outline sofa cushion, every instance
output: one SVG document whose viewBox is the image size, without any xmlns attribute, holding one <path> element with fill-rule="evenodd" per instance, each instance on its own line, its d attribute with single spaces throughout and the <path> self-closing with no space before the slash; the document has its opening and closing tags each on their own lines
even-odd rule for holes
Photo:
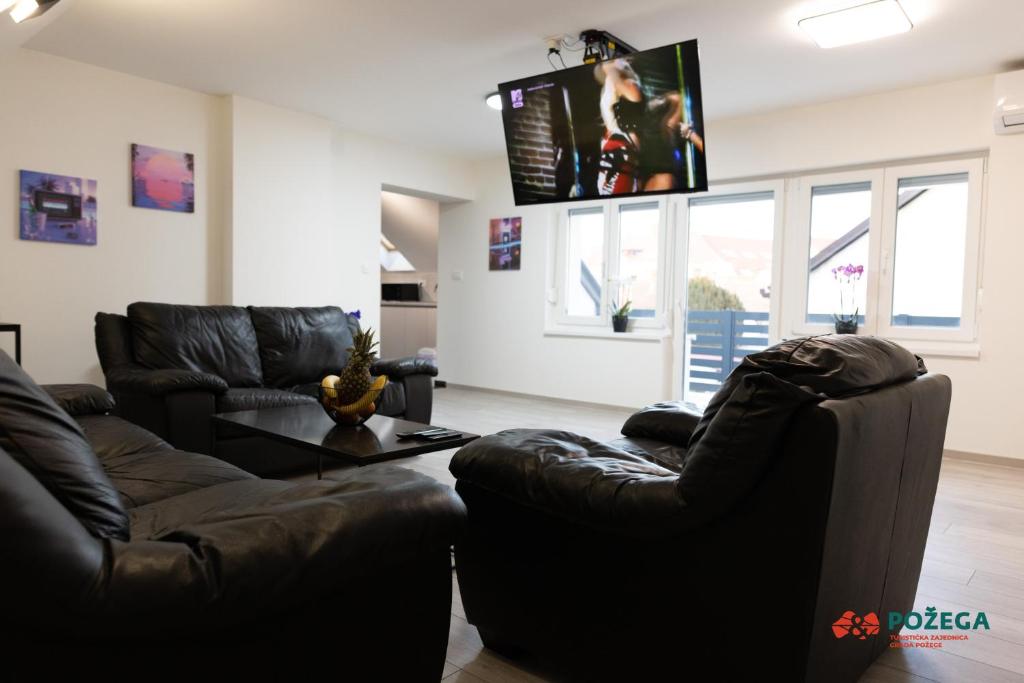
<svg viewBox="0 0 1024 683">
<path fill-rule="evenodd" d="M 668 470 L 678 473 L 682 470 L 688 452 L 685 446 L 679 446 L 659 440 L 641 437 L 628 437 L 608 442 L 608 445 L 640 457 Z"/>
<path fill-rule="evenodd" d="M 463 447 L 453 456 L 449 468 L 462 487 L 467 482 L 529 508 L 596 528 L 617 530 L 630 535 L 649 536 L 677 532 L 687 526 L 683 502 L 677 491 L 677 472 L 655 463 L 647 457 L 573 433 L 551 430 L 513 429 L 483 437 Z"/>
<path fill-rule="evenodd" d="M 316 397 L 280 389 L 260 388 L 232 388 L 216 399 L 216 406 L 217 412 L 231 412 L 269 408 L 285 407 L 317 403 Z"/>
<path fill-rule="evenodd" d="M 654 439 L 675 445 L 685 447 L 688 443 L 694 429 L 701 417 L 679 401 L 670 401 L 652 404 L 631 415 L 620 430 L 624 436 Z"/>
<path fill-rule="evenodd" d="M 163 450 L 171 450 L 172 446 L 153 433 L 131 422 L 116 416 L 79 416 L 77 420 L 93 450 L 103 465 L 107 459 L 136 453 Z"/>
<path fill-rule="evenodd" d="M 171 449 L 162 449 L 155 451 L 117 454 L 103 460 L 103 466 L 127 508 L 131 509 L 188 493 L 230 482 L 253 479 L 258 477 L 214 457 Z"/>
<path fill-rule="evenodd" d="M 319 307 L 248 307 L 259 345 L 259 357 L 266 386 L 280 388 L 320 381 L 326 376 L 339 373 L 348 361 L 348 349 L 352 346 L 354 333 L 359 330 L 357 320 L 334 306 Z"/>
<path fill-rule="evenodd" d="M 254 479 L 226 483 L 170 498 L 132 510 L 133 543 L 112 545 L 108 555 L 102 594 L 103 616 L 118 618 L 121 622 L 149 624 L 158 630 L 195 635 L 197 627 L 231 644 L 244 641 L 230 638 L 240 623 L 260 638 L 290 643 L 308 640 L 294 627 L 305 609 L 330 597 L 336 587 L 418 561 L 425 555 L 441 555 L 458 538 L 465 521 L 465 506 L 450 488 L 406 468 L 382 464 L 337 474 L 337 479 L 297 483 Z M 443 609 L 437 611 L 443 636 L 447 616 Z"/>
<path fill-rule="evenodd" d="M 106 391 L 97 386 L 89 384 L 49 384 L 42 387 L 54 400 L 61 408 L 72 416 L 87 415 L 102 415 L 114 410 L 115 404 L 112 396 Z"/>
<path fill-rule="evenodd" d="M 128 306 L 127 315 L 131 327 L 133 353 L 138 364 L 150 369 L 180 369 L 218 375 L 232 387 L 250 387 L 261 386 L 263 382 L 257 338 L 248 312 L 245 308 L 230 306 L 193 306 L 138 302 Z"/>
<path fill-rule="evenodd" d="M 927 371 L 922 360 L 896 343 L 875 336 L 831 334 L 787 340 L 763 351 L 746 356 L 738 367 L 732 372 L 712 398 L 688 441 L 691 447 L 699 441 L 720 409 L 747 375 L 766 372 L 797 385 L 806 386 L 831 398 L 838 398 L 910 380 Z"/>
<path fill-rule="evenodd" d="M 319 398 L 319 392 L 320 382 L 309 382 L 286 388 L 288 391 L 308 396 L 315 398 Z"/>
<path fill-rule="evenodd" d="M 128 518 L 116 491 L 78 424 L 4 352 L 0 351 L 0 446 L 50 491 L 95 537 L 125 540 L 129 538 Z"/>
<path fill-rule="evenodd" d="M 719 516 L 748 495 L 777 456 L 781 440 L 798 410 L 806 404 L 821 402 L 825 397 L 764 372 L 745 376 L 734 391 L 717 412 L 704 436 L 691 447 L 678 481 L 678 489 L 687 507 L 704 520 Z"/>
<path fill-rule="evenodd" d="M 324 570 L 330 579 L 366 573 L 368 567 L 387 566 L 433 546 L 449 544 L 464 523 L 465 508 L 455 492 L 430 477 L 395 465 L 383 464 L 333 473 L 332 478 L 298 483 L 254 478 L 207 488 L 147 505 L 130 511 L 134 538 L 188 542 L 201 558 L 209 558 L 210 572 L 248 571 L 251 580 L 264 582 L 273 594 L 281 588 L 274 580 L 291 581 L 310 568 L 306 563 L 332 549 L 340 552 Z M 256 559 L 267 562 L 258 573 L 251 570 Z"/>
<path fill-rule="evenodd" d="M 250 474 L 226 462 L 212 457 L 175 450 L 161 438 L 134 424 L 115 416 L 85 416 L 77 419 L 126 508 L 132 508 L 199 489 L 227 482 L 253 478 Z"/>
</svg>

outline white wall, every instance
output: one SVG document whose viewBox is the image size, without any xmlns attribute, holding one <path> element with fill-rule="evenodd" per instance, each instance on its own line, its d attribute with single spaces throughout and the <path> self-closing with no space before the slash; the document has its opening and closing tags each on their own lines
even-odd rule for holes
<svg viewBox="0 0 1024 683">
<path fill-rule="evenodd" d="M 325 305 L 338 303 L 341 265 L 336 257 L 338 232 L 332 197 L 333 161 L 331 151 L 333 125 L 325 119 L 287 110 L 236 96 L 231 98 L 231 154 L 232 200 L 230 301 L 237 305 Z"/>
<path fill-rule="evenodd" d="M 121 312 L 134 300 L 203 303 L 221 302 L 221 252 L 223 153 L 218 132 L 223 104 L 222 99 L 23 49 L 5 50 L 0 65 L 0 215 L 5 218 L 0 237 L 0 321 L 22 323 L 24 366 L 39 382 L 102 382 L 93 337 L 93 317 L 97 311 Z M 18 171 L 22 169 L 88 177 L 98 181 L 98 245 L 92 246 L 21 241 L 18 236 Z M 196 168 L 196 214 L 186 214 L 131 207 L 130 144 L 134 142 L 194 153 Z M 11 335 L 0 335 L 0 347 L 13 354 Z"/>
<path fill-rule="evenodd" d="M 400 191 L 449 202 L 474 199 L 477 187 L 471 164 L 436 153 L 412 149 L 407 146 L 336 129 L 333 139 L 333 191 L 342 239 L 339 251 L 343 275 L 339 295 L 339 304 L 344 308 L 361 308 L 363 324 L 380 329 L 380 283 L 379 244 L 381 225 L 381 189 Z"/>
<path fill-rule="evenodd" d="M 556 209 L 549 206 L 515 207 L 506 162 L 504 157 L 476 165 L 475 175 L 481 181 L 477 202 L 442 206 L 439 248 L 438 345 L 440 376 L 451 383 L 615 405 L 642 406 L 668 394 L 666 353 L 670 363 L 670 348 L 663 342 L 545 336 L 546 272 L 549 262 L 548 252 L 554 240 Z M 520 271 L 488 271 L 488 228 L 490 218 L 522 216 L 523 246 Z M 461 282 L 451 278 L 455 270 L 464 273 Z"/>
<path fill-rule="evenodd" d="M 992 132 L 993 78 L 983 77 L 708 123 L 707 132 L 709 172 L 713 181 L 775 176 L 882 162 L 989 150 L 989 165 L 983 259 L 984 307 L 979 316 L 981 354 L 979 359 L 927 357 L 928 366 L 953 378 L 954 394 L 946 446 L 950 449 L 1024 458 L 1024 423 L 1019 418 L 1018 388 L 1024 381 L 1024 369 L 1018 360 L 1024 329 L 1020 300 L 1019 263 L 1024 247 L 1024 192 L 1024 136 L 995 136 Z M 665 348 L 657 344 L 543 337 L 545 250 L 551 227 L 550 208 L 514 208 L 504 157 L 480 165 L 480 201 L 442 210 L 440 274 L 444 306 L 439 312 L 439 347 L 442 375 L 451 382 L 585 400 L 637 405 L 665 397 L 663 378 L 671 378 L 671 362 Z M 487 273 L 485 263 L 487 218 L 521 214 L 524 218 L 523 270 L 519 273 Z M 452 282 L 450 272 L 465 269 L 465 281 Z"/>
<path fill-rule="evenodd" d="M 1024 136 L 997 136 L 992 132 L 993 78 L 983 77 L 789 110 L 756 117 L 722 121 L 708 126 L 709 161 L 712 178 L 744 177 L 984 150 L 990 150 L 982 268 L 984 306 L 979 316 L 980 359 L 925 357 L 931 370 L 948 374 L 953 382 L 953 399 L 946 445 L 949 449 L 1024 458 L 1024 425 L 1019 418 L 1018 388 L 1024 380 L 1024 370 L 1017 361 L 1024 322 L 1020 315 L 1019 256 L 1024 250 L 1024 233 L 1019 229 L 1024 212 Z"/>
<path fill-rule="evenodd" d="M 472 198 L 476 186 L 468 165 L 455 159 L 341 131 L 326 120 L 237 97 L 214 97 L 22 49 L 13 49 L 0 58 L 0 176 L 7 178 L 7 191 L 0 190 L 0 215 L 8 216 L 8 228 L 0 237 L 0 321 L 22 323 L 25 368 L 41 382 L 102 382 L 93 337 L 93 315 L 98 311 L 123 312 L 128 303 L 140 300 L 198 304 L 339 305 L 347 310 L 362 309 L 365 323 L 378 328 L 380 283 L 378 248 L 381 216 L 381 189 L 386 186 L 447 200 Z M 91 247 L 18 240 L 17 171 L 22 168 L 92 178 L 98 181 L 98 246 Z M 134 142 L 195 153 L 197 213 L 191 215 L 132 208 L 129 145 Z M 4 333 L 0 347 L 13 354 L 13 340 Z"/>
<path fill-rule="evenodd" d="M 232 199 L 230 300 L 237 305 L 339 305 L 345 310 L 361 310 L 364 326 L 379 328 L 380 275 L 378 251 L 382 216 L 381 203 L 382 187 L 400 187 L 416 193 L 450 200 L 472 198 L 475 186 L 467 164 L 461 161 L 337 129 L 325 119 L 234 96 L 231 100 Z"/>
</svg>

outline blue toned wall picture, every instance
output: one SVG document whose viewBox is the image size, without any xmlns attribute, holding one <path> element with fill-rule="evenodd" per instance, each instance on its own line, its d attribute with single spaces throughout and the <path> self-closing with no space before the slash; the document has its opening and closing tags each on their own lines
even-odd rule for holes
<svg viewBox="0 0 1024 683">
<path fill-rule="evenodd" d="M 89 245 L 97 245 L 97 181 L 84 178 L 22 170 L 20 174 L 20 238 L 24 240 Z"/>
</svg>

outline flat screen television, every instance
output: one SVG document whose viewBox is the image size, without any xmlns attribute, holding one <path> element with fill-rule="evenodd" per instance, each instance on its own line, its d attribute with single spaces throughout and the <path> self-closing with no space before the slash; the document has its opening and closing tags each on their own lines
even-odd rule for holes
<svg viewBox="0 0 1024 683">
<path fill-rule="evenodd" d="M 516 206 L 637 195 L 705 191 L 707 184 L 701 92 L 697 40 L 692 40 L 600 62 L 504 83 L 499 86 L 507 148 Z"/>
</svg>

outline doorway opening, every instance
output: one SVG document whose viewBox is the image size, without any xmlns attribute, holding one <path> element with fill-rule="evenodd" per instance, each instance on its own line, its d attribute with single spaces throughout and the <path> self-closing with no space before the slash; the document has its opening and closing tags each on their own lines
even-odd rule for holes
<svg viewBox="0 0 1024 683">
<path fill-rule="evenodd" d="M 414 356 L 436 359 L 438 288 L 438 239 L 441 207 L 437 200 L 394 191 L 381 191 L 380 275 L 381 279 L 380 353 L 382 359 Z"/>
</svg>

